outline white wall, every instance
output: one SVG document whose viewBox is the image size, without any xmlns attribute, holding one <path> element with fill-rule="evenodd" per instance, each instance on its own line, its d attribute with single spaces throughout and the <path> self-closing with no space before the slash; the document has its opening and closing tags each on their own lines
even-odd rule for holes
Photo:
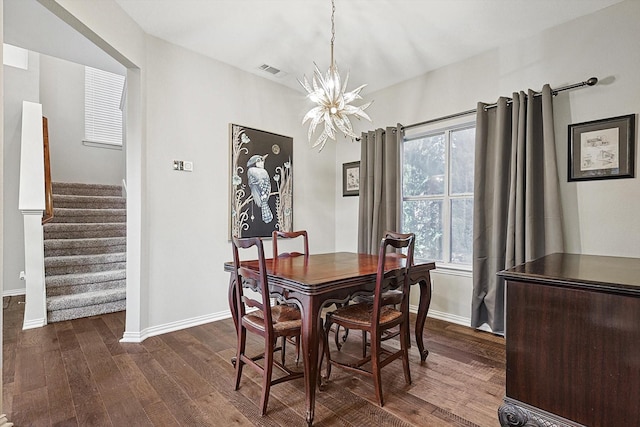
<svg viewBox="0 0 640 427">
<path fill-rule="evenodd" d="M 121 147 L 116 149 L 104 148 L 82 145 L 85 134 L 84 123 L 84 66 L 64 60 L 41 54 L 40 63 L 40 99 L 43 106 L 43 115 L 48 118 L 51 170 L 52 182 L 64 182 L 120 185 L 125 175 L 123 158 L 125 153 Z"/>
<path fill-rule="evenodd" d="M 3 152 L 4 184 L 4 193 L 2 209 L 3 221 L 3 240 L 9 249 L 4 251 L 4 267 L 2 271 L 4 285 L 3 294 L 10 295 L 24 292 L 25 283 L 19 279 L 19 273 L 24 270 L 25 266 L 24 258 L 23 217 L 18 209 L 18 205 L 21 139 L 22 101 L 39 102 L 39 54 L 29 53 L 28 60 L 29 64 L 27 70 L 3 65 L 4 73 L 3 87 L 4 91 L 4 109 L 3 113 L 4 121 L 4 148 Z"/>
<path fill-rule="evenodd" d="M 640 18 L 640 2 L 630 0 L 543 32 L 535 37 L 509 43 L 500 48 L 366 96 L 376 100 L 369 111 L 375 122 L 371 127 L 382 127 L 400 122 L 407 125 L 475 108 L 478 101 L 493 103 L 500 96 L 511 96 L 511 92 L 529 89 L 539 90 L 547 82 L 554 88 L 585 80 L 594 75 L 601 80 L 597 86 L 563 93 L 554 99 L 556 139 L 567 252 L 603 255 L 639 257 L 640 253 L 637 237 L 640 233 L 640 183 L 639 178 L 567 183 L 567 128 L 569 124 L 634 113 L 640 111 L 640 59 L 638 22 Z M 471 279 L 435 272 L 434 277 L 434 292 L 431 313 L 469 322 L 471 302 Z M 355 241 L 357 234 L 357 220 L 355 215 L 336 215 L 337 247 L 346 246 L 343 242 Z M 345 212 L 358 207 L 351 198 L 343 198 L 336 192 L 336 212 Z M 359 154 L 350 150 L 338 150 L 338 164 L 359 159 Z M 636 146 L 636 166 L 640 156 Z"/>
<path fill-rule="evenodd" d="M 306 228 L 309 233 L 311 252 L 324 252 L 334 250 L 334 235 L 325 231 L 334 225 L 334 153 L 328 149 L 319 154 L 308 148 L 300 121 L 302 114 L 304 97 L 299 93 L 258 77 L 159 40 L 150 36 L 147 41 L 147 118 L 148 146 L 146 156 L 147 204 L 149 225 L 149 325 L 158 325 L 204 315 L 228 311 L 227 293 L 228 273 L 223 272 L 223 263 L 232 257 L 229 242 L 229 122 L 293 137 L 294 228 Z M 194 171 L 190 173 L 172 171 L 173 158 L 194 161 Z"/>
</svg>

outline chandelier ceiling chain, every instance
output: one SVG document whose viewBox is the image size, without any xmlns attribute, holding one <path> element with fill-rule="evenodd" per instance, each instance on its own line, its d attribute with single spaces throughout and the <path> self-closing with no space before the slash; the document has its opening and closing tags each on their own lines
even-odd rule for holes
<svg viewBox="0 0 640 427">
<path fill-rule="evenodd" d="M 307 97 L 317 105 L 307 112 L 302 121 L 303 126 L 309 120 L 308 140 L 311 141 L 316 129 L 320 123 L 324 123 L 324 128 L 313 144 L 312 148 L 319 147 L 319 152 L 323 149 L 328 138 L 335 140 L 338 130 L 352 138 L 358 138 L 353 130 L 352 123 L 348 116 L 353 116 L 358 119 L 363 118 L 371 122 L 370 118 L 364 111 L 372 102 L 359 106 L 350 105 L 351 102 L 357 99 L 362 99 L 360 92 L 367 84 L 362 85 L 350 92 L 345 92 L 349 77 L 349 71 L 342 84 L 339 72 L 334 60 L 335 22 L 335 1 L 332 0 L 331 29 L 331 52 L 329 68 L 324 77 L 314 61 L 314 72 L 311 82 L 303 75 L 303 81 L 297 80 L 307 92 Z"/>
<path fill-rule="evenodd" d="M 331 25 L 331 34 L 332 34 L 330 47 L 331 46 L 330 52 L 331 54 L 330 58 L 331 60 L 330 64 L 332 68 L 334 65 L 334 53 L 335 31 L 335 5 L 334 0 L 332 0 L 332 4 Z"/>
</svg>

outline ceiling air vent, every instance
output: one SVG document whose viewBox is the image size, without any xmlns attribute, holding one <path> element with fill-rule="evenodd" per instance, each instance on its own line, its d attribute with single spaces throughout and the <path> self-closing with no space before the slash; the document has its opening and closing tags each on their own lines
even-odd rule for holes
<svg viewBox="0 0 640 427">
<path fill-rule="evenodd" d="M 274 67 L 267 64 L 263 64 L 257 68 L 262 71 L 263 71 L 272 75 L 272 76 L 281 77 L 285 75 L 286 73 L 277 68 Z"/>
</svg>

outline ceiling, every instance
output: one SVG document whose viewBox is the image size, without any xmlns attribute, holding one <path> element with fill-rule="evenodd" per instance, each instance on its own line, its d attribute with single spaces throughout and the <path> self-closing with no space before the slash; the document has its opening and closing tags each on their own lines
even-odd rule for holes
<svg viewBox="0 0 640 427">
<path fill-rule="evenodd" d="M 336 0 L 334 55 L 343 77 L 350 71 L 349 91 L 367 82 L 363 95 L 473 56 L 514 40 L 529 37 L 545 29 L 596 11 L 624 0 Z M 330 61 L 331 17 L 331 0 L 115 0 L 146 32 L 159 38 L 303 92 L 297 80 L 312 75 L 314 61 L 324 73 Z M 125 68 L 51 13 L 37 0 L 4 0 L 4 42 L 41 53 L 123 74 Z M 264 64 L 283 70 L 275 76 L 258 68 Z"/>
<path fill-rule="evenodd" d="M 36 0 L 3 0 L 3 38 L 5 43 L 50 56 L 120 74 L 124 74 L 127 69 L 70 26 L 54 15 Z"/>
<path fill-rule="evenodd" d="M 513 40 L 529 37 L 543 30 L 609 6 L 623 0 L 336 0 L 334 56 L 343 78 L 350 71 L 349 90 L 368 82 L 362 94 L 371 92 L 473 56 Z M 323 73 L 328 68 L 330 60 L 331 16 L 331 0 L 115 0 L 147 33 L 162 39 L 295 89 L 303 91 L 296 79 L 312 75 L 314 60 Z M 276 76 L 258 69 L 263 63 L 283 71 Z"/>
</svg>

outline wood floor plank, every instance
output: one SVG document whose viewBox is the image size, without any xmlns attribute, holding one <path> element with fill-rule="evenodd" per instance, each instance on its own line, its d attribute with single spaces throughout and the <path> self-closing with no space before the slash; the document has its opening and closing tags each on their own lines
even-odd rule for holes
<svg viewBox="0 0 640 427">
<path fill-rule="evenodd" d="M 121 338 L 123 332 L 125 328 L 125 322 L 126 316 L 124 311 L 120 312 L 112 313 L 108 316 L 99 316 L 102 320 L 116 337 Z"/>
<path fill-rule="evenodd" d="M 45 426 L 49 425 L 49 416 L 47 391 L 45 387 L 37 389 L 23 392 L 14 395 L 12 411 L 10 420 L 17 426 Z"/>
<path fill-rule="evenodd" d="M 301 379 L 272 386 L 266 417 L 260 417 L 258 406 L 262 389 L 260 374 L 247 367 L 244 371 L 239 391 L 234 390 L 235 369 L 230 362 L 236 351 L 235 327 L 229 319 L 148 338 L 141 344 L 118 342 L 124 331 L 125 314 L 121 312 L 56 323 L 31 332 L 21 330 L 24 307 L 19 298 L 4 297 L 4 325 L 3 408 L 16 426 L 103 427 L 127 425 L 144 426 L 264 426 L 283 427 L 305 425 L 305 382 Z M 497 410 L 504 396 L 505 374 L 504 338 L 439 320 L 428 318 L 424 334 L 425 345 L 431 354 L 422 364 L 414 341 L 410 351 L 412 385 L 405 384 L 400 360 L 383 368 L 384 407 L 377 406 L 371 379 L 334 368 L 331 381 L 325 390 L 316 392 L 314 427 L 361 426 L 498 427 Z M 251 353 L 263 351 L 263 340 L 250 333 L 247 344 Z M 360 337 L 353 334 L 345 345 L 345 350 L 360 352 Z M 294 367 L 295 348 L 288 345 L 287 364 Z M 394 349 L 400 345 L 395 339 L 385 343 Z"/>
<path fill-rule="evenodd" d="M 20 335 L 20 347 L 32 347 L 39 346 L 42 352 L 46 352 L 52 350 L 59 350 L 58 338 L 54 328 L 35 328 L 23 331 Z"/>
<path fill-rule="evenodd" d="M 163 401 L 158 401 L 145 406 L 144 408 L 147 415 L 150 420 L 154 426 L 179 426 L 183 425 L 174 417 L 174 415 Z"/>
<path fill-rule="evenodd" d="M 71 395 L 75 410 L 79 425 L 101 425 L 95 423 L 103 423 L 103 425 L 111 425 L 103 402 L 96 383 L 82 351 L 78 343 L 78 348 L 62 352 L 62 356 L 71 391 Z"/>
<path fill-rule="evenodd" d="M 150 353 L 137 353 L 129 355 L 145 378 L 164 402 L 173 404 L 188 400 L 188 396 L 157 362 Z"/>
<path fill-rule="evenodd" d="M 115 361 L 126 382 L 132 390 L 136 397 L 145 409 L 151 405 L 162 401 L 161 397 L 147 380 L 136 364 L 128 354 L 114 356 L 114 361 Z"/>
<path fill-rule="evenodd" d="M 206 413 L 209 419 L 217 421 L 218 425 L 227 426 L 249 427 L 254 425 L 239 411 L 234 407 L 230 405 L 221 406 L 218 403 L 226 398 L 216 391 L 214 391 L 209 394 L 195 400 L 196 404 L 203 413 Z"/>
<path fill-rule="evenodd" d="M 118 367 L 98 330 L 94 329 L 78 334 L 77 337 L 91 373 L 95 380 L 103 403 L 114 425 L 120 425 L 128 419 L 134 426 L 151 426 L 151 422 L 147 417 L 142 406 L 132 391 Z"/>
<path fill-rule="evenodd" d="M 3 358 L 2 360 L 3 370 L 2 376 L 3 380 L 3 385 L 9 384 L 14 382 L 15 372 L 15 365 L 17 345 L 17 340 L 18 339 L 14 338 L 10 340 L 3 339 Z"/>
<path fill-rule="evenodd" d="M 119 339 L 113 332 L 105 322 L 103 317 L 97 317 L 92 319 L 92 324 L 97 332 L 99 333 L 102 340 L 106 346 L 112 357 L 125 352 L 125 351 L 121 344 L 120 345 Z"/>
<path fill-rule="evenodd" d="M 128 354 L 124 353 L 114 357 L 114 360 L 128 385 L 144 410 L 153 425 L 180 425 L 175 419 L 160 396 L 155 390 Z"/>
<path fill-rule="evenodd" d="M 178 341 L 173 338 L 176 335 L 164 337 L 167 344 L 175 344 L 167 349 L 157 351 L 154 355 L 155 359 L 171 377 L 175 378 L 177 383 L 186 393 L 192 399 L 196 399 L 212 392 L 214 388 L 205 380 L 187 363 L 182 359 L 181 354 L 184 348 Z"/>
<path fill-rule="evenodd" d="M 46 381 L 44 367 L 44 355 L 40 346 L 30 346 L 26 347 L 20 347 L 16 353 L 16 371 L 18 374 L 15 380 L 15 393 L 23 393 L 29 391 L 46 387 Z"/>
<path fill-rule="evenodd" d="M 75 332 L 72 327 L 68 328 L 63 326 L 58 327 L 56 323 L 54 327 L 55 327 L 58 338 L 59 347 L 62 352 L 73 351 L 79 350 L 79 344 L 77 340 Z"/>
<path fill-rule="evenodd" d="M 51 424 L 56 425 L 63 423 L 67 423 L 71 420 L 75 420 L 76 416 L 70 389 L 68 377 L 67 377 L 61 352 L 58 350 L 53 350 L 45 353 L 45 371 L 49 408 Z"/>
<path fill-rule="evenodd" d="M 7 415 L 13 412 L 14 388 L 14 383 L 3 383 L 2 388 L 2 402 L 3 410 Z"/>
</svg>

